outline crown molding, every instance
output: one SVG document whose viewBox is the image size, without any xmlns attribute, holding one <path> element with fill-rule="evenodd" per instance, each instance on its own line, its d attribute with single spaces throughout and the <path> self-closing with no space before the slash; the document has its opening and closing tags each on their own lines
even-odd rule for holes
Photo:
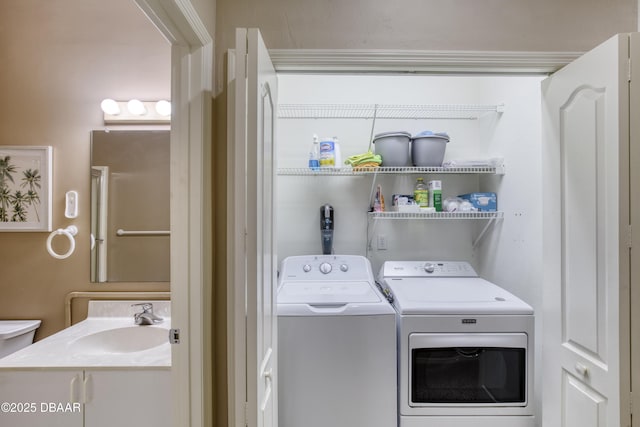
<svg viewBox="0 0 640 427">
<path fill-rule="evenodd" d="M 213 43 L 213 40 L 199 16 L 195 8 L 190 0 L 174 0 L 170 1 L 162 0 L 135 0 L 136 3 L 145 14 L 167 40 L 170 44 L 186 44 L 193 48 L 204 46 Z"/>
<path fill-rule="evenodd" d="M 527 52 L 505 51 L 425 51 L 403 50 L 363 50 L 341 49 L 271 49 L 269 52 L 276 70 L 280 72 L 318 72 L 341 73 L 442 73 L 541 74 L 548 74 L 556 71 L 580 56 L 583 52 Z"/>
</svg>

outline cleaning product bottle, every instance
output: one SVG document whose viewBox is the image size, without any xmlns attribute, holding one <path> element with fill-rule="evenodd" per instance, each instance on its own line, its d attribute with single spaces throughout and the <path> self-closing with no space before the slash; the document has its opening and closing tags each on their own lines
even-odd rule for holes
<svg viewBox="0 0 640 427">
<path fill-rule="evenodd" d="M 427 186 L 424 182 L 424 180 L 422 177 L 418 177 L 414 189 L 414 199 L 415 203 L 419 205 L 420 208 L 428 207 L 428 200 L 429 202 L 428 194 L 428 190 Z"/>
<path fill-rule="evenodd" d="M 321 168 L 334 168 L 336 164 L 335 160 L 335 143 L 333 138 L 323 138 L 319 144 L 319 162 Z"/>
<path fill-rule="evenodd" d="M 343 166 L 341 154 L 341 148 L 337 137 L 335 135 L 333 138 L 334 143 L 335 159 L 335 167 L 338 168 L 344 167 Z"/>
<path fill-rule="evenodd" d="M 314 134 L 313 137 L 313 141 L 309 155 L 308 167 L 312 170 L 318 170 L 320 166 L 319 161 L 319 147 L 318 136 Z"/>
<path fill-rule="evenodd" d="M 442 182 L 439 180 L 433 180 L 428 182 L 429 200 L 429 205 L 435 209 L 437 213 L 442 211 Z"/>
<path fill-rule="evenodd" d="M 384 197 L 382 193 L 381 186 L 382 185 L 377 185 L 377 188 L 375 193 L 372 207 L 371 211 L 376 212 L 384 212 L 385 210 L 385 206 Z"/>
</svg>

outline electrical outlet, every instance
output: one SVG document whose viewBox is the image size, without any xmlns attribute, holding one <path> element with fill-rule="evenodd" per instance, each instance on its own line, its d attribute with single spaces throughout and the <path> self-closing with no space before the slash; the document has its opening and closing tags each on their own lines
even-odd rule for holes
<svg viewBox="0 0 640 427">
<path fill-rule="evenodd" d="M 387 250 L 387 239 L 386 235 L 380 234 L 377 237 L 377 249 L 380 250 Z"/>
</svg>

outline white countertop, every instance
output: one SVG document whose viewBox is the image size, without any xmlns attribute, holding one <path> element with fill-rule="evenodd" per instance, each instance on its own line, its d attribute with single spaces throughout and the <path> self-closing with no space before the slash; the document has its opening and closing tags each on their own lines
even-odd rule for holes
<svg viewBox="0 0 640 427">
<path fill-rule="evenodd" d="M 171 322 L 169 301 L 153 301 L 154 313 L 165 319 L 161 324 L 146 326 L 135 326 L 132 312 L 140 312 L 140 307 L 131 307 L 131 303 L 136 303 L 140 301 L 90 301 L 89 315 L 87 319 L 5 357 L 0 359 L 0 369 L 47 368 L 134 368 L 138 369 L 163 367 L 170 368 L 171 364 L 171 349 L 168 340 Z M 146 350 L 130 352 L 110 352 L 106 351 L 92 352 L 78 351 L 77 340 L 81 338 L 104 330 L 129 327 L 144 328 L 156 328 L 167 329 L 167 342 Z"/>
</svg>

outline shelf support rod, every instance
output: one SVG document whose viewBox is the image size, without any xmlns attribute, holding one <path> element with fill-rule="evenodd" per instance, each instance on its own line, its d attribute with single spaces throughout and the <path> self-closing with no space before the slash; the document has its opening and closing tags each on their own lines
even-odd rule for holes
<svg viewBox="0 0 640 427">
<path fill-rule="evenodd" d="M 374 217 L 372 220 L 369 216 L 367 219 L 367 232 L 366 253 L 366 257 L 369 258 L 370 254 L 373 250 L 373 244 L 374 234 L 376 230 L 378 222 L 378 219 Z M 370 224 L 373 219 L 373 225 Z"/>
<path fill-rule="evenodd" d="M 372 125 L 369 143 L 368 151 L 372 153 L 372 147 L 374 135 L 374 131 L 377 115 L 378 108 L 378 104 L 374 104 L 374 112 L 373 116 Z"/>
<path fill-rule="evenodd" d="M 487 221 L 487 223 L 482 230 L 475 240 L 473 241 L 472 246 L 474 250 L 476 249 L 479 243 L 482 239 L 490 227 L 494 224 L 496 218 L 492 218 Z"/>
</svg>

